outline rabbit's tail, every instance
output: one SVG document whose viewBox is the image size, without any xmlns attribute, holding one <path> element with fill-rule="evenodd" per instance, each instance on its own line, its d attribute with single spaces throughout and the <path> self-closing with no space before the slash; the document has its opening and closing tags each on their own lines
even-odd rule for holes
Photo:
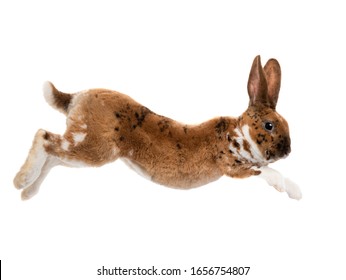
<svg viewBox="0 0 346 280">
<path fill-rule="evenodd" d="M 73 94 L 69 94 L 58 91 L 55 87 L 51 82 L 48 81 L 44 83 L 43 88 L 44 95 L 45 99 L 49 105 L 58 110 L 66 115 L 74 95 Z"/>
</svg>

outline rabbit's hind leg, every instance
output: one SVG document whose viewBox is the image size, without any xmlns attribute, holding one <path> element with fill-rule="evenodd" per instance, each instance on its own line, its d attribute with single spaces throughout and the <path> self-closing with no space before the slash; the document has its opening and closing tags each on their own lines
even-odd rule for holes
<svg viewBox="0 0 346 280">
<path fill-rule="evenodd" d="M 116 160 L 119 156 L 120 151 L 113 140 L 112 136 L 107 137 L 104 135 L 94 135 L 88 136 L 87 130 L 81 130 L 80 127 L 69 127 L 63 137 L 44 130 L 40 130 L 36 133 L 31 150 L 24 164 L 14 179 L 14 184 L 17 189 L 24 189 L 22 193 L 22 199 L 27 200 L 37 193 L 41 184 L 53 166 L 61 165 L 71 167 L 83 167 L 100 166 L 106 163 Z"/>
<path fill-rule="evenodd" d="M 22 191 L 21 196 L 22 200 L 27 200 L 31 198 L 38 193 L 41 184 L 44 180 L 48 174 L 51 169 L 55 166 L 59 165 L 61 163 L 58 159 L 51 156 L 48 156 L 47 160 L 46 161 L 41 170 L 41 172 L 39 176 L 34 182 L 34 183 L 27 187 Z"/>
<path fill-rule="evenodd" d="M 46 132 L 40 128 L 35 135 L 32 146 L 25 162 L 17 174 L 14 179 L 14 184 L 17 189 L 22 189 L 27 187 L 33 184 L 38 177 L 40 176 L 42 168 L 46 162 L 48 156 L 46 150 L 45 152 L 44 144 Z"/>
<path fill-rule="evenodd" d="M 68 149 L 68 141 L 62 136 L 40 129 L 35 135 L 31 149 L 25 162 L 17 174 L 14 179 L 14 184 L 17 189 L 24 189 L 22 192 L 22 199 L 25 200 L 29 199 L 37 193 L 41 184 L 49 172 L 54 166 L 67 164 L 61 159 L 67 159 Z M 68 166 L 75 166 L 76 162 L 70 160 Z"/>
<path fill-rule="evenodd" d="M 46 147 L 53 142 L 61 142 L 61 137 L 41 129 L 37 131 L 37 132 L 34 138 L 32 146 L 30 150 L 27 158 L 20 170 L 17 174 L 14 179 L 14 184 L 17 189 L 24 189 L 22 192 L 22 199 L 26 200 L 30 198 L 37 193 L 41 184 L 51 169 L 53 167 L 60 164 L 59 159 L 53 156 L 48 153 Z"/>
</svg>

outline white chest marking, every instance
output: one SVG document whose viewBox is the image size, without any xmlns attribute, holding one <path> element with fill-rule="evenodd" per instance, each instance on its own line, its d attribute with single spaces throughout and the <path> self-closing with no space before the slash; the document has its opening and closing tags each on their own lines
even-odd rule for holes
<svg viewBox="0 0 346 280">
<path fill-rule="evenodd" d="M 236 127 L 235 132 L 237 136 L 233 139 L 238 143 L 238 147 L 234 146 L 232 142 L 229 146 L 229 148 L 233 154 L 237 156 L 239 160 L 245 159 L 246 160 L 250 162 L 255 163 L 263 162 L 265 160 L 264 159 L 256 144 L 252 139 L 249 132 L 249 125 L 245 125 L 240 128 L 242 129 L 237 128 Z M 244 140 L 248 143 L 250 151 L 244 149 Z"/>
<path fill-rule="evenodd" d="M 243 135 L 245 139 L 249 144 L 250 146 L 250 150 L 251 154 L 255 160 L 257 162 L 261 162 L 265 160 L 265 159 L 262 154 L 258 148 L 257 144 L 254 142 L 250 135 L 249 131 L 249 127 L 248 125 L 244 125 L 241 129 L 242 129 Z"/>
</svg>

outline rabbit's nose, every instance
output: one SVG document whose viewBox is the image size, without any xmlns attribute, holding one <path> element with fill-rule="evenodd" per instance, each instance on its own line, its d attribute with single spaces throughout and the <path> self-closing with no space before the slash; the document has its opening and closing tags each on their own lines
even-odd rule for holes
<svg viewBox="0 0 346 280">
<path fill-rule="evenodd" d="M 286 156 L 291 152 L 291 148 L 290 143 L 291 142 L 289 137 L 283 137 L 285 138 L 281 139 L 277 145 L 277 149 L 279 152 L 281 157 L 282 156 Z"/>
</svg>

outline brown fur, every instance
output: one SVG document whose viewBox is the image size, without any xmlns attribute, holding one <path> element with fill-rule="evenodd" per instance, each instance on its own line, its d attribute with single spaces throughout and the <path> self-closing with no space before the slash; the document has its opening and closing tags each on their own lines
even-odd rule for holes
<svg viewBox="0 0 346 280">
<path fill-rule="evenodd" d="M 63 136 L 40 130 L 37 134 L 31 151 L 26 162 L 14 180 L 15 186 L 20 189 L 24 187 L 23 198 L 29 198 L 38 191 L 38 187 L 51 167 L 60 164 L 71 166 L 85 165 L 90 166 L 99 166 L 122 158 L 139 172 L 160 184 L 178 188 L 190 188 L 200 186 L 215 180 L 224 175 L 240 178 L 261 174 L 258 168 L 285 156 L 290 152 L 290 143 L 287 123 L 275 110 L 279 92 L 281 74 L 279 65 L 276 60 L 269 60 L 263 70 L 258 56 L 254 61 L 249 77 L 248 89 L 250 100 L 249 107 L 239 118 L 225 117 L 218 117 L 198 125 L 185 125 L 163 116 L 156 114 L 127 96 L 118 92 L 102 89 L 94 89 L 72 95 L 60 92 L 52 84 L 48 84 L 47 100 L 51 105 L 67 115 L 67 129 Z M 270 121 L 276 129 L 269 133 L 264 127 L 266 121 Z M 254 161 L 256 149 L 260 151 L 262 160 Z M 251 139 L 247 139 L 242 129 L 248 128 Z M 44 151 L 39 149 L 42 142 Z M 254 151 L 253 142 L 257 147 Z"/>
<path fill-rule="evenodd" d="M 236 119 L 228 118 L 219 118 L 194 126 L 187 126 L 165 117 L 155 114 L 145 107 L 137 103 L 127 96 L 113 91 L 99 89 L 89 91 L 69 113 L 71 120 L 63 137 L 60 137 L 47 132 L 47 142 L 45 146 L 48 153 L 59 158 L 81 161 L 91 166 L 99 166 L 115 160 L 120 157 L 129 159 L 137 164 L 156 182 L 167 186 L 186 188 L 202 185 L 223 175 L 223 170 L 214 167 L 218 164 L 223 167 L 225 161 L 234 162 L 226 157 L 219 158 L 222 150 L 226 155 L 228 143 L 224 141 L 227 132 L 231 132 L 235 125 Z M 73 144 L 73 134 L 83 132 L 82 124 L 87 124 L 88 132 L 83 142 L 66 151 L 61 148 L 61 143 L 64 138 Z M 82 120 L 77 119 L 82 116 Z"/>
</svg>

